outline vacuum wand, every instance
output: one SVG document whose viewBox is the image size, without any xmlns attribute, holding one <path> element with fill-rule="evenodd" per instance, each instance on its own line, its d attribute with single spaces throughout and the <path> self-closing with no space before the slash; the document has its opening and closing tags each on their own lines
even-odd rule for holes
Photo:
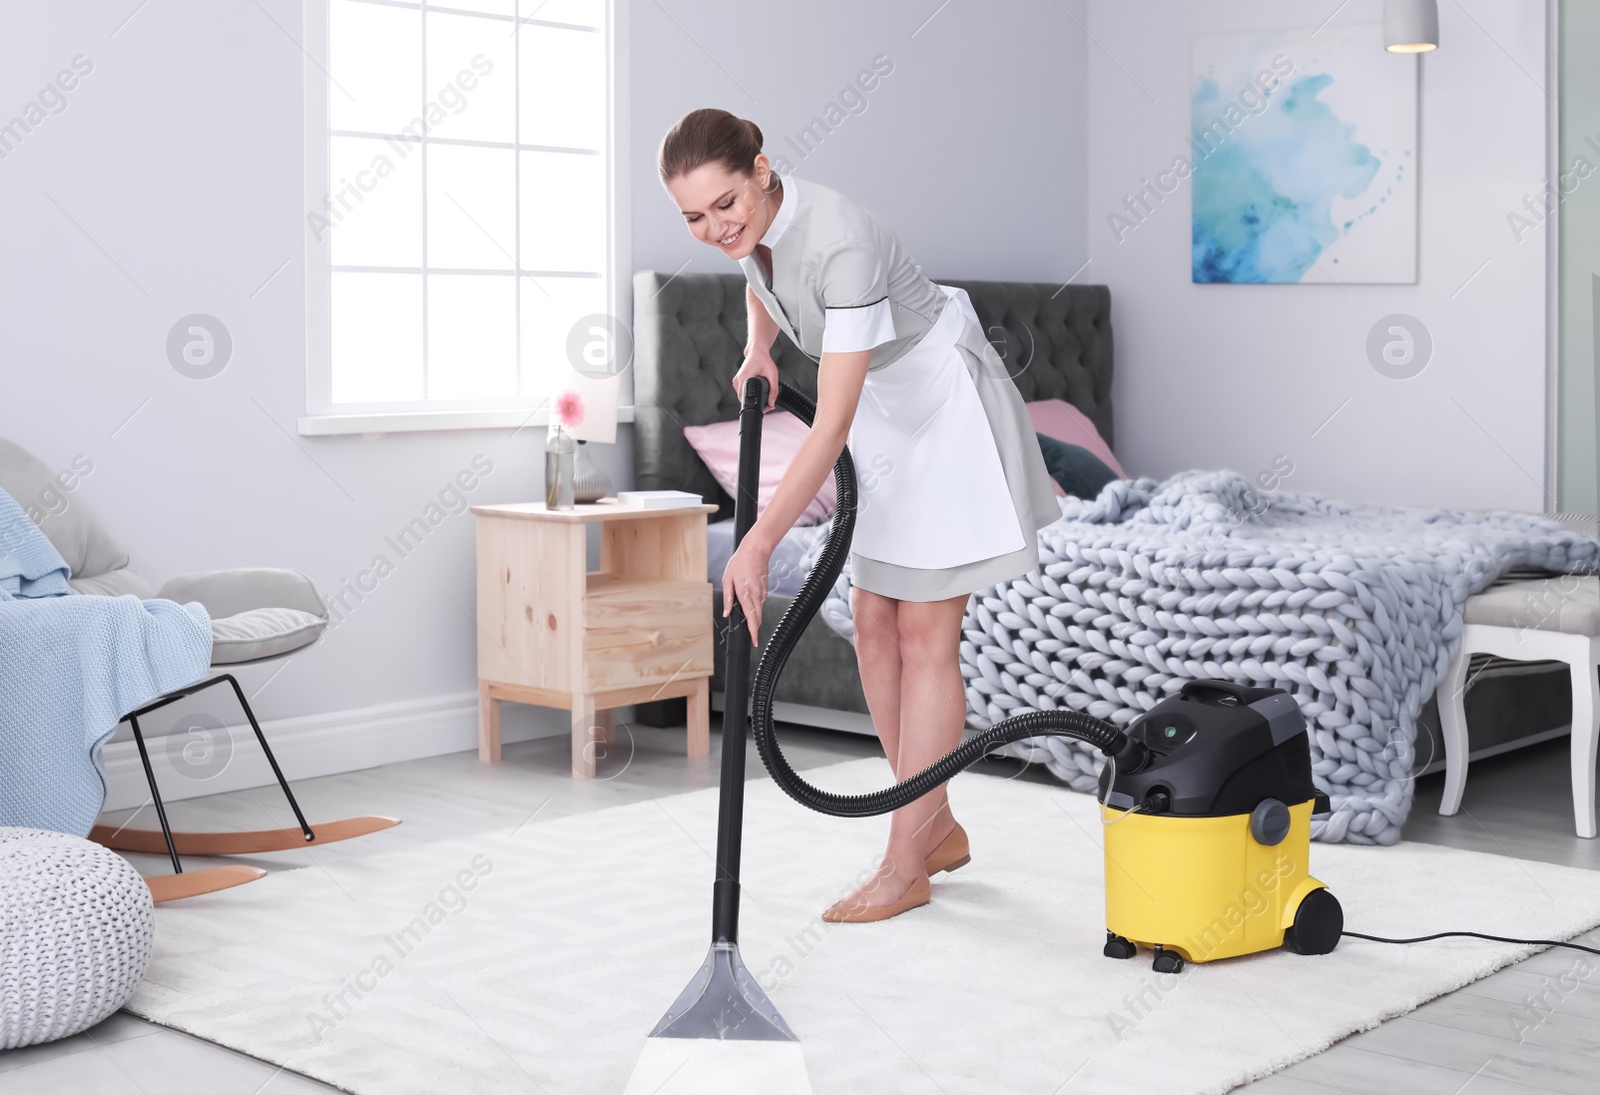
<svg viewBox="0 0 1600 1095">
<path fill-rule="evenodd" d="M 747 622 L 743 606 L 736 601 L 729 616 L 725 669 L 724 712 L 721 741 L 721 778 L 716 860 L 717 870 L 713 893 L 713 942 L 734 942 L 737 938 L 739 907 L 739 883 L 748 714 L 750 645 L 734 638 L 746 634 Z M 767 398 L 767 383 L 762 379 L 759 389 L 747 383 L 740 420 L 740 449 L 737 480 L 739 496 L 735 504 L 735 546 L 741 543 L 756 519 L 763 417 L 761 409 Z"/>
<path fill-rule="evenodd" d="M 743 641 L 728 641 L 722 731 L 716 869 L 713 891 L 712 941 L 701 967 L 652 1031 L 627 1091 L 654 1094 L 675 1078 L 675 1089 L 702 1092 L 727 1090 L 729 1077 L 754 1060 L 778 1064 L 795 1082 L 788 1086 L 769 1087 L 769 1095 L 810 1091 L 796 1037 L 742 962 L 738 946 L 741 843 L 744 802 L 750 646 Z M 741 413 L 741 448 L 735 522 L 736 543 L 742 540 L 756 520 L 762 411 L 767 391 L 747 385 Z M 741 1043 L 745 1049 L 733 1059 L 699 1053 L 694 1045 Z M 729 635 L 742 634 L 747 626 L 741 606 L 734 605 L 730 614 Z"/>
</svg>

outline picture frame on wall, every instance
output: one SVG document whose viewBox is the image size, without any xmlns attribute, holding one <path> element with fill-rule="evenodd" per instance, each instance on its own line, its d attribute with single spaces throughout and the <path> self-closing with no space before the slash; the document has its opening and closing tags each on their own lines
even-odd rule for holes
<svg viewBox="0 0 1600 1095">
<path fill-rule="evenodd" d="M 1191 276 L 1196 284 L 1414 284 L 1417 278 L 1418 174 L 1418 68 L 1416 55 L 1386 52 L 1381 23 L 1269 32 L 1208 35 L 1194 37 L 1190 148 L 1193 159 Z"/>
</svg>

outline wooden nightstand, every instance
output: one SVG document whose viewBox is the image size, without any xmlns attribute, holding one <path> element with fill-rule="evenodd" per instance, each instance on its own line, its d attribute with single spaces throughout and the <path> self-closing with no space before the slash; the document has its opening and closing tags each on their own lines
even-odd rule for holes
<svg viewBox="0 0 1600 1095">
<path fill-rule="evenodd" d="M 597 745 L 612 741 L 614 707 L 669 698 L 688 697 L 688 756 L 709 754 L 709 679 L 713 669 L 712 587 L 707 578 L 706 527 L 713 504 L 655 510 L 606 501 L 553 512 L 540 503 L 476 506 L 478 645 L 480 712 L 480 761 L 499 761 L 501 749 L 499 702 L 506 700 L 571 710 L 572 772 L 576 778 L 595 778 Z M 586 527 L 600 524 L 600 571 L 587 572 Z"/>
</svg>

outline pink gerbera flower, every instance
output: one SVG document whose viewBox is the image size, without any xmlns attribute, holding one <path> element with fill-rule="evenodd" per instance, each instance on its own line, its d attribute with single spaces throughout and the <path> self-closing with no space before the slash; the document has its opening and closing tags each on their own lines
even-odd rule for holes
<svg viewBox="0 0 1600 1095">
<path fill-rule="evenodd" d="M 572 391 L 564 391 L 555 396 L 555 413 L 560 423 L 568 427 L 575 427 L 583 422 L 584 414 L 583 401 L 577 393 Z"/>
</svg>

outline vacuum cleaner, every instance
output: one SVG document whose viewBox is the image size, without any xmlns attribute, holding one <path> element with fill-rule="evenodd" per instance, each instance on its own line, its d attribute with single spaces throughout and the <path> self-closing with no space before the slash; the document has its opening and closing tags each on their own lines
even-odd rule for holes
<svg viewBox="0 0 1600 1095">
<path fill-rule="evenodd" d="M 835 816 L 862 817 L 887 813 L 920 797 L 1005 743 L 1054 734 L 1087 742 L 1106 755 L 1098 792 L 1105 826 L 1107 957 L 1132 958 L 1140 945 L 1153 951 L 1156 971 L 1176 972 L 1185 960 L 1200 962 L 1283 946 L 1302 955 L 1326 953 L 1336 945 L 1343 925 L 1339 901 L 1308 873 L 1311 815 L 1328 810 L 1328 799 L 1314 788 L 1306 723 L 1295 699 L 1282 689 L 1242 687 L 1230 681 L 1194 680 L 1135 720 L 1126 731 L 1077 711 L 1033 711 L 999 722 L 899 785 L 865 795 L 837 795 L 815 787 L 798 775 L 781 752 L 772 723 L 772 695 L 785 661 L 842 568 L 855 516 L 856 484 L 848 447 L 835 466 L 838 503 L 829 539 L 817 564 L 766 646 L 751 689 L 750 721 L 760 756 L 773 779 L 787 794 L 810 809 Z M 802 393 L 780 382 L 777 406 L 811 424 L 815 406 Z M 756 479 L 750 479 L 747 498 L 755 498 Z M 747 500 L 744 479 L 736 506 Z M 762 379 L 756 414 L 766 396 Z"/>
<path fill-rule="evenodd" d="M 1281 947 L 1300 954 L 1325 954 L 1335 948 L 1344 927 L 1340 902 L 1308 870 L 1311 815 L 1328 811 L 1328 798 L 1313 786 L 1306 722 L 1294 698 L 1281 689 L 1245 687 L 1223 680 L 1196 680 L 1133 721 L 1126 737 L 1145 746 L 1148 760 L 1134 770 L 1108 763 L 1101 772 L 1098 795 L 1104 822 L 1107 957 L 1131 958 L 1140 944 L 1154 951 L 1153 969 L 1161 973 L 1180 971 L 1185 960 L 1201 962 Z"/>
<path fill-rule="evenodd" d="M 1186 961 L 1202 962 L 1280 947 L 1302 954 L 1325 954 L 1337 945 L 1343 924 L 1339 902 L 1308 870 L 1311 815 L 1329 807 L 1313 785 L 1305 720 L 1292 696 L 1279 689 L 1242 687 L 1227 681 L 1192 681 L 1134 721 L 1128 732 L 1078 711 L 1032 711 L 1009 718 L 970 738 L 944 757 L 897 785 L 868 794 L 840 795 L 811 785 L 792 768 L 777 741 L 772 718 L 773 693 L 783 665 L 841 571 L 851 541 L 858 488 L 848 447 L 834 465 L 837 505 L 829 535 L 819 559 L 768 641 L 751 684 L 744 612 L 736 603 L 729 616 L 712 943 L 702 967 L 656 1027 L 629 1090 L 642 1090 L 664 1073 L 683 1078 L 688 1055 L 651 1055 L 651 1046 L 676 1039 L 796 1045 L 793 1033 L 741 962 L 737 941 L 746 736 L 751 728 L 762 760 L 778 787 L 808 809 L 839 817 L 874 817 L 912 802 L 1006 743 L 1052 734 L 1085 741 L 1106 755 L 1098 796 L 1104 816 L 1106 957 L 1126 959 L 1147 947 L 1157 972 L 1178 972 Z M 739 544 L 756 519 L 762 416 L 769 384 L 758 376 L 744 387 L 734 541 Z M 816 407 L 805 394 L 781 382 L 776 405 L 811 425 Z"/>
</svg>

